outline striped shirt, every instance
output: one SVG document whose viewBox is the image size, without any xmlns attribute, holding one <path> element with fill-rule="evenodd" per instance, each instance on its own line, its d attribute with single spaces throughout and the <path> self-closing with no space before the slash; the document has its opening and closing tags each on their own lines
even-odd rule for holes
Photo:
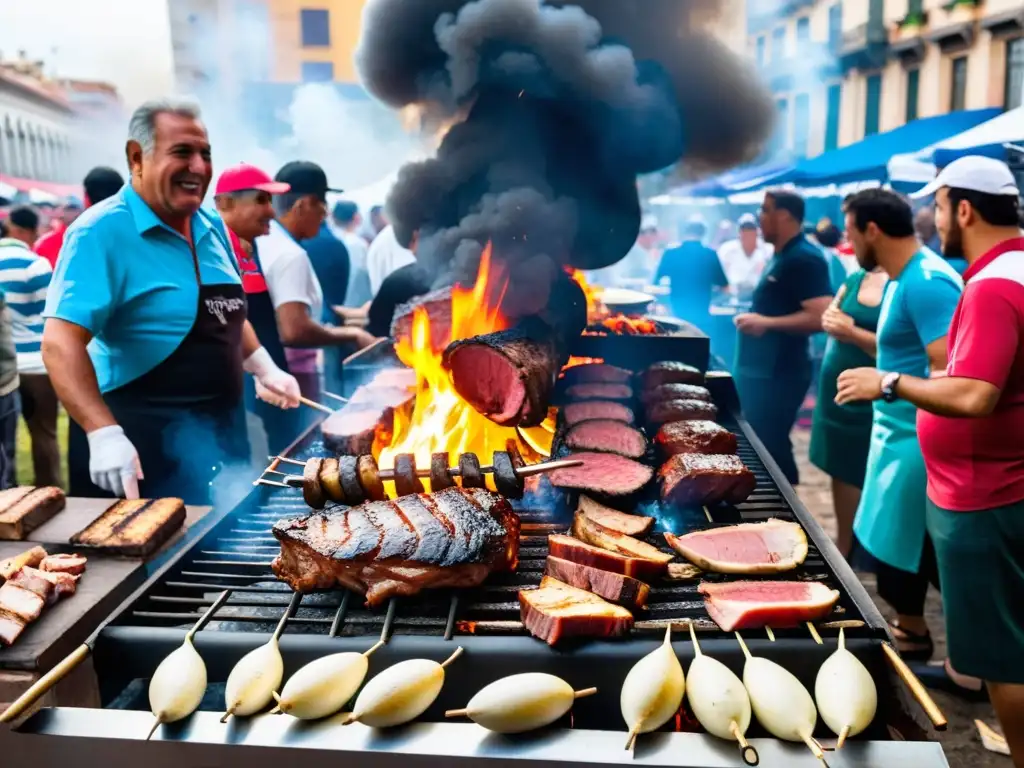
<svg viewBox="0 0 1024 768">
<path fill-rule="evenodd" d="M 16 349 L 19 374 L 46 374 L 41 352 L 44 323 L 43 312 L 47 291 L 52 275 L 52 269 L 47 259 L 34 253 L 21 241 L 9 238 L 0 240 L 0 289 L 5 295 L 12 322 L 12 334 Z"/>
</svg>

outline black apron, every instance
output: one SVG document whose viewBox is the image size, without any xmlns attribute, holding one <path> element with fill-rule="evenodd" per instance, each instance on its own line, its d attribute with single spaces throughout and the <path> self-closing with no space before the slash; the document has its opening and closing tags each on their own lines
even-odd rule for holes
<svg viewBox="0 0 1024 768">
<path fill-rule="evenodd" d="M 198 310 L 192 328 L 172 354 L 146 374 L 102 396 L 112 414 L 138 452 L 144 475 L 139 487 L 141 498 L 180 497 L 193 506 L 213 503 L 214 484 L 234 498 L 251 483 L 250 457 L 243 402 L 243 364 L 242 333 L 246 316 L 246 298 L 241 284 L 199 284 Z M 112 495 L 92 484 L 89 474 L 89 451 L 85 432 L 72 421 L 69 436 L 69 477 L 72 496 L 107 497 Z M 197 284 L 200 280 L 198 258 L 193 248 Z"/>
</svg>

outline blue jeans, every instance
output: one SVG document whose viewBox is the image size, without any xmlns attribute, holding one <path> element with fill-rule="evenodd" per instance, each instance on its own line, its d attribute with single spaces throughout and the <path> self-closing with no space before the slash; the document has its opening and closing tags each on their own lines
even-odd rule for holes
<svg viewBox="0 0 1024 768">
<path fill-rule="evenodd" d="M 0 398 L 0 489 L 6 489 L 14 486 L 16 482 L 16 470 L 15 461 L 18 420 L 21 410 L 19 393 L 17 389 Z"/>
</svg>

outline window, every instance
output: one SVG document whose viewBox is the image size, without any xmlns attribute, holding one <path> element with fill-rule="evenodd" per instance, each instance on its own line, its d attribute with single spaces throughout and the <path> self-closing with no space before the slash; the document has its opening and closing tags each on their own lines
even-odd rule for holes
<svg viewBox="0 0 1024 768">
<path fill-rule="evenodd" d="M 1006 42 L 1006 57 L 1005 94 L 1004 105 L 1006 109 L 1012 109 L 1017 107 L 1024 106 L 1024 37 Z"/>
<path fill-rule="evenodd" d="M 759 65 L 763 65 L 767 63 L 767 40 L 766 36 L 762 35 L 756 38 L 756 61 Z"/>
<path fill-rule="evenodd" d="M 784 26 L 780 26 L 773 30 L 772 37 L 772 50 L 771 54 L 773 60 L 778 60 L 782 58 L 786 55 L 785 50 L 785 46 L 786 30 Z"/>
<path fill-rule="evenodd" d="M 829 86 L 827 96 L 827 111 L 826 120 L 825 143 L 824 150 L 827 151 L 838 148 L 838 143 L 841 107 L 841 88 L 840 84 L 834 84 Z"/>
<path fill-rule="evenodd" d="M 318 82 L 332 82 L 334 79 L 334 68 L 332 62 L 303 62 L 301 66 L 302 72 L 302 81 L 307 83 Z"/>
<path fill-rule="evenodd" d="M 789 147 L 789 99 L 778 99 L 776 103 L 777 117 L 776 134 L 775 141 L 777 149 L 785 149 Z"/>
<path fill-rule="evenodd" d="M 906 90 L 905 119 L 906 123 L 917 119 L 918 115 L 919 87 L 920 73 L 920 69 L 913 69 L 906 72 Z"/>
<path fill-rule="evenodd" d="M 967 79 L 967 65 L 968 61 L 966 55 L 952 60 L 952 74 L 951 83 L 950 106 L 950 111 L 956 111 L 965 109 Z"/>
<path fill-rule="evenodd" d="M 810 18 L 806 16 L 798 18 L 796 24 L 796 38 L 799 49 L 800 44 L 810 41 Z"/>
<path fill-rule="evenodd" d="M 808 152 L 808 141 L 810 126 L 810 96 L 806 92 L 796 95 L 794 102 L 794 153 L 800 157 L 806 157 Z"/>
<path fill-rule="evenodd" d="M 302 47 L 330 47 L 330 39 L 329 11 L 324 9 L 300 9 L 301 33 Z"/>
<path fill-rule="evenodd" d="M 839 49 L 841 45 L 842 35 L 842 5 L 838 3 L 829 7 L 828 14 L 828 41 L 830 49 L 834 51 Z"/>
<path fill-rule="evenodd" d="M 866 81 L 865 126 L 865 136 L 876 134 L 879 130 L 880 109 L 881 97 L 881 74 L 876 74 L 868 77 Z"/>
</svg>

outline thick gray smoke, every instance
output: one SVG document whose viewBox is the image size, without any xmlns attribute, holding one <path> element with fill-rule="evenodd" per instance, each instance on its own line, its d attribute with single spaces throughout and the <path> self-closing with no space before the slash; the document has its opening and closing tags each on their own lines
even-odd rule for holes
<svg viewBox="0 0 1024 768">
<path fill-rule="evenodd" d="M 393 108 L 417 107 L 431 121 L 459 120 L 445 137 L 434 158 L 405 166 L 387 204 L 399 238 L 406 242 L 419 230 L 418 258 L 443 280 L 472 278 L 483 246 L 489 239 L 502 259 L 517 264 L 543 253 L 559 264 L 588 270 L 608 266 L 623 257 L 635 241 L 641 218 L 635 177 L 680 162 L 704 170 L 727 168 L 755 157 L 772 131 L 773 105 L 753 73 L 716 41 L 688 31 L 692 12 L 706 13 L 715 6 L 711 0 L 646 0 L 642 4 L 620 0 L 578 0 L 574 3 L 534 0 L 371 0 L 366 9 L 356 61 L 367 90 Z"/>
</svg>

